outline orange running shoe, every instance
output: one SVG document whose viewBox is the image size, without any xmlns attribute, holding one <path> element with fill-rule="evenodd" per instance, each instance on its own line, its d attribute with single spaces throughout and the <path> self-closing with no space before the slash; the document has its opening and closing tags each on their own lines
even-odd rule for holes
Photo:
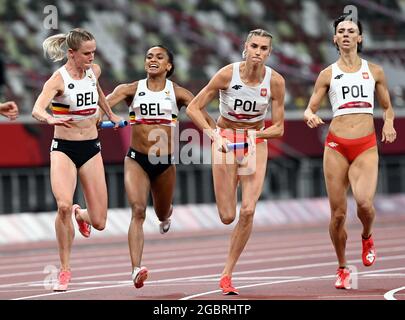
<svg viewBox="0 0 405 320">
<path fill-rule="evenodd" d="M 58 276 L 58 283 L 54 286 L 53 291 L 57 291 L 55 292 L 62 291 L 66 291 L 68 287 L 69 283 L 71 279 L 71 271 L 60 271 L 59 275 Z"/>
<path fill-rule="evenodd" d="M 76 214 L 76 209 L 81 209 L 81 208 L 78 204 L 74 204 L 72 207 L 72 213 L 74 214 L 76 221 L 78 225 L 79 231 L 83 236 L 87 238 L 90 237 L 91 229 L 91 225 L 84 221 L 79 219 L 78 216 L 78 214 Z"/>
<path fill-rule="evenodd" d="M 135 288 L 137 288 L 138 289 L 143 287 L 144 285 L 144 283 L 148 277 L 148 271 L 146 267 L 143 267 L 139 268 L 135 268 L 133 273 L 132 274 L 132 278 Z"/>
<path fill-rule="evenodd" d="M 368 239 L 366 239 L 362 238 L 362 260 L 364 265 L 366 266 L 370 266 L 375 262 L 376 256 L 376 252 L 373 239 L 371 235 Z"/>
<path fill-rule="evenodd" d="M 349 269 L 345 268 L 338 268 L 336 274 L 336 280 L 335 285 L 336 289 L 351 289 L 351 282 L 350 273 Z"/>
<path fill-rule="evenodd" d="M 231 277 L 227 276 L 223 276 L 220 281 L 220 287 L 222 290 L 223 295 L 238 295 L 239 293 L 237 289 L 232 286 Z"/>
</svg>

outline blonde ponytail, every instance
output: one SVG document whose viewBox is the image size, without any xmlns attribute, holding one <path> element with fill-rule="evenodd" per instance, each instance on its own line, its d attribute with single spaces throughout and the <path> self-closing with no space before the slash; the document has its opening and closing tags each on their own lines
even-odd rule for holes
<svg viewBox="0 0 405 320">
<path fill-rule="evenodd" d="M 46 57 L 48 56 L 53 62 L 59 61 L 64 59 L 66 54 L 64 47 L 66 48 L 66 41 L 67 35 L 65 34 L 59 34 L 51 36 L 44 40 L 43 44 L 44 56 Z"/>
<path fill-rule="evenodd" d="M 65 58 L 67 49 L 78 50 L 84 41 L 89 41 L 94 40 L 94 36 L 89 32 L 83 29 L 79 28 L 75 28 L 66 34 L 58 34 L 51 36 L 44 40 L 43 45 L 44 55 L 49 57 L 54 62 L 62 60 Z"/>
</svg>

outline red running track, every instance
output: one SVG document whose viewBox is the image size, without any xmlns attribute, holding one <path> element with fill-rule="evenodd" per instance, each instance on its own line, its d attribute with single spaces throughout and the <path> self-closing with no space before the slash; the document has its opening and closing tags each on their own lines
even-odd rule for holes
<svg viewBox="0 0 405 320">
<path fill-rule="evenodd" d="M 255 228 L 234 272 L 233 282 L 240 292 L 240 296 L 223 296 L 218 287 L 219 278 L 226 257 L 230 230 L 226 232 L 182 233 L 174 232 L 163 235 L 147 235 L 145 243 L 143 263 L 150 271 L 150 276 L 143 289 L 135 289 L 130 279 L 131 270 L 126 237 L 103 239 L 84 239 L 76 235 L 71 262 L 73 278 L 68 291 L 64 293 L 55 293 L 48 289 L 57 272 L 58 256 L 55 242 L 42 242 L 27 244 L 0 246 L 0 299 L 81 300 L 90 299 L 95 300 L 114 299 L 123 300 L 190 300 L 223 300 L 253 299 L 258 300 L 276 299 L 281 300 L 337 300 L 348 299 L 377 300 L 390 299 L 405 300 L 405 248 L 403 242 L 405 231 L 405 218 L 395 220 L 380 220 L 375 224 L 374 233 L 378 259 L 373 267 L 364 267 L 361 262 L 360 222 L 348 226 L 347 258 L 357 277 L 357 290 L 338 290 L 334 288 L 335 271 L 337 266 L 335 255 L 329 236 L 327 224 L 315 225 Z"/>
</svg>

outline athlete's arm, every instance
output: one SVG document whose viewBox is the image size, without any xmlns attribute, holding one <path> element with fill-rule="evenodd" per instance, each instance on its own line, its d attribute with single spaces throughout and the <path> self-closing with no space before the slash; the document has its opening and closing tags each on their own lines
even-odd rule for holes
<svg viewBox="0 0 405 320">
<path fill-rule="evenodd" d="M 115 124 L 114 128 L 118 128 L 119 126 L 119 122 L 123 119 L 113 113 L 109 105 L 101 88 L 99 84 L 99 81 L 97 81 L 97 88 L 99 96 L 98 104 L 99 106 L 111 121 Z M 92 68 L 98 80 L 99 76 L 100 77 L 101 73 L 101 69 L 97 64 L 93 64 Z"/>
<path fill-rule="evenodd" d="M 216 122 L 211 118 L 212 122 L 205 119 L 209 114 L 204 114 L 202 110 L 204 109 L 207 104 L 211 102 L 216 95 L 217 95 L 219 90 L 225 90 L 228 86 L 231 80 L 232 72 L 232 65 L 228 65 L 217 72 L 209 82 L 197 95 L 191 102 L 188 106 L 186 110 L 187 114 L 196 125 L 205 133 L 212 139 L 214 139 L 215 132 L 209 123 Z"/>
<path fill-rule="evenodd" d="M 174 84 L 176 99 L 177 97 L 177 103 L 179 107 L 184 106 L 187 108 L 194 97 L 194 95 L 188 90 L 175 84 Z M 201 111 L 203 114 L 205 119 L 209 124 L 210 127 L 214 129 L 216 128 L 216 124 L 214 120 L 210 117 L 206 109 L 202 109 Z"/>
<path fill-rule="evenodd" d="M 138 83 L 136 80 L 136 82 L 125 84 L 118 85 L 113 91 L 113 92 L 106 96 L 107 101 L 111 108 L 112 108 L 117 105 L 121 102 L 125 100 L 126 101 L 128 106 L 129 106 L 131 102 L 130 102 L 133 98 L 136 91 L 137 89 Z"/>
<path fill-rule="evenodd" d="M 307 107 L 304 113 L 304 120 L 310 128 L 315 128 L 324 123 L 323 121 L 316 113 L 319 109 L 320 104 L 326 93 L 330 85 L 330 81 L 332 74 L 332 70 L 330 66 L 320 72 L 315 84 L 313 93 L 310 99 Z"/>
<path fill-rule="evenodd" d="M 385 76 L 384 72 L 382 67 L 378 65 L 369 63 L 370 72 L 371 71 L 376 82 L 375 87 L 377 98 L 381 106 L 384 111 L 383 117 L 384 121 L 382 132 L 382 137 L 381 141 L 391 143 L 395 141 L 396 137 L 396 132 L 394 128 L 394 120 L 395 116 L 394 111 L 392 106 Z"/>
<path fill-rule="evenodd" d="M 272 125 L 264 130 L 256 132 L 256 136 L 259 138 L 272 138 L 281 137 L 284 132 L 284 109 L 285 87 L 285 81 L 283 77 L 277 72 L 273 70 L 270 82 L 271 94 L 271 101 Z"/>
<path fill-rule="evenodd" d="M 55 118 L 50 114 L 46 110 L 56 95 L 63 93 L 64 89 L 64 85 L 63 80 L 59 72 L 55 72 L 45 83 L 42 90 L 37 99 L 34 105 L 32 112 L 32 116 L 37 120 L 42 122 L 46 122 L 51 125 L 59 125 L 64 126 L 69 128 L 72 126 L 68 123 L 73 119 L 71 117 Z"/>
</svg>

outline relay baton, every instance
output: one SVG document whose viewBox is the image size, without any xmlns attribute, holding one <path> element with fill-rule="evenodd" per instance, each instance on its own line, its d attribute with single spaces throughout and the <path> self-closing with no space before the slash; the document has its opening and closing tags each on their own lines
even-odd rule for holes
<svg viewBox="0 0 405 320">
<path fill-rule="evenodd" d="M 109 128 L 113 128 L 115 125 L 115 123 L 111 121 L 102 121 L 100 124 L 100 128 L 102 129 Z M 121 128 L 127 126 L 128 124 L 129 123 L 125 120 L 121 120 L 119 123 L 119 127 Z"/>
<path fill-rule="evenodd" d="M 238 149 L 242 149 L 247 148 L 249 144 L 247 143 L 249 142 L 238 142 L 236 143 L 228 143 L 227 145 L 228 149 L 233 150 Z"/>
</svg>

